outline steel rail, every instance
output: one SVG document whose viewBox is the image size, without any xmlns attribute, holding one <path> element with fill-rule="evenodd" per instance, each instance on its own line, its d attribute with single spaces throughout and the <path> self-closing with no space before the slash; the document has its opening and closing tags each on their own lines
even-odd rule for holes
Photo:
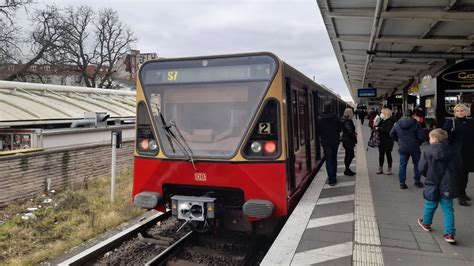
<svg viewBox="0 0 474 266">
<path fill-rule="evenodd" d="M 174 256 L 186 246 L 193 238 L 195 234 L 193 231 L 190 231 L 180 239 L 167 248 L 162 252 L 147 262 L 145 265 L 149 266 L 152 265 L 165 265 L 166 262 Z"/>
<path fill-rule="evenodd" d="M 58 264 L 58 265 L 62 266 L 69 265 L 83 265 L 96 259 L 107 252 L 120 245 L 124 241 L 132 238 L 144 229 L 150 227 L 158 221 L 161 221 L 171 216 L 171 210 L 165 213 L 159 212 L 147 218 L 106 240 L 101 242 L 86 250 Z"/>
</svg>

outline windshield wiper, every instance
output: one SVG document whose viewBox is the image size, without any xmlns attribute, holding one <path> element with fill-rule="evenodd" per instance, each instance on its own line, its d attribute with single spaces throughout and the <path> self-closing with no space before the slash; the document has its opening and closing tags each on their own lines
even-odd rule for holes
<svg viewBox="0 0 474 266">
<path fill-rule="evenodd" d="M 167 137 L 168 141 L 173 152 L 174 153 L 176 152 L 173 145 L 170 134 L 170 126 L 168 126 L 160 110 L 159 113 L 163 126 L 164 130 L 165 128 L 165 133 Z"/>
<path fill-rule="evenodd" d="M 169 124 L 175 128 L 178 135 L 181 139 L 184 144 L 185 147 L 183 147 L 185 151 L 189 158 L 189 159 L 192 163 L 194 170 L 197 170 L 194 163 L 194 159 L 193 157 L 194 155 L 192 151 L 187 142 L 181 133 L 178 127 L 177 126 L 175 121 L 170 121 L 170 123 Z M 178 139 L 175 135 L 175 140 L 180 144 Z M 170 131 L 171 133 L 171 130 Z"/>
<path fill-rule="evenodd" d="M 174 140 L 178 146 L 181 151 L 186 155 L 191 162 L 194 170 L 196 171 L 197 169 L 195 165 L 193 155 L 194 157 L 194 155 L 191 149 L 182 135 L 179 129 L 174 121 L 170 121 L 168 125 L 166 122 L 161 112 L 159 112 L 162 121 L 164 130 L 174 154 L 176 152 L 173 145 L 172 140 Z M 173 126 L 178 134 L 178 137 L 171 129 Z"/>
</svg>

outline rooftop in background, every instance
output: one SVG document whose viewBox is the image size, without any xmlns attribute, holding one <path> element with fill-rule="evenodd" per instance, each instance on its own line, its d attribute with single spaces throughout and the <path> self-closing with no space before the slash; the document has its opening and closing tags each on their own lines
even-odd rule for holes
<svg viewBox="0 0 474 266">
<path fill-rule="evenodd" d="M 135 119 L 135 92 L 106 89 L 99 89 L 83 87 L 63 86 L 18 82 L 0 81 L 0 127 L 23 126 L 65 124 L 71 123 L 77 120 L 83 120 L 85 112 L 106 112 L 110 115 L 110 119 Z"/>
<path fill-rule="evenodd" d="M 426 75 L 436 76 L 442 70 L 454 64 L 457 59 L 474 59 L 474 0 L 420 0 L 416 1 L 404 0 L 368 0 L 364 1 L 342 0 L 317 0 L 318 4 L 345 80 L 354 100 L 358 102 L 357 89 L 367 87 L 369 83 L 378 90 L 378 96 L 388 96 L 412 84 L 421 82 L 422 77 Z"/>
</svg>

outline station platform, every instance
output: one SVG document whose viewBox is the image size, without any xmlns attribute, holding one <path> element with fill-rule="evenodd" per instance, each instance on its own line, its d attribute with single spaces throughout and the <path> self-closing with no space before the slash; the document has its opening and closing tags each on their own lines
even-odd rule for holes
<svg viewBox="0 0 474 266">
<path fill-rule="evenodd" d="M 370 130 L 367 124 L 363 125 L 357 120 L 358 143 L 356 147 L 356 157 L 351 167 L 357 174 L 353 177 L 343 175 L 343 165 L 344 151 L 341 146 L 338 153 L 338 184 L 332 188 L 326 184 L 327 175 L 324 164 L 314 179 L 264 258 L 261 265 L 437 265 L 474 265 L 474 202 L 469 206 L 461 206 L 454 200 L 457 245 L 448 244 L 444 239 L 441 207 L 434 216 L 431 233 L 423 231 L 417 223 L 417 218 L 423 216 L 423 202 L 422 189 L 414 186 L 413 173 L 413 166 L 410 159 L 407 171 L 407 181 L 408 189 L 403 190 L 399 189 L 398 169 L 399 163 L 398 148 L 396 142 L 393 152 L 393 175 L 377 174 L 378 166 L 378 149 L 371 148 L 367 149 L 367 144 L 370 134 Z M 474 180 L 472 172 L 467 191 L 468 195 L 474 197 Z M 386 161 L 383 169 L 386 171 Z"/>
</svg>

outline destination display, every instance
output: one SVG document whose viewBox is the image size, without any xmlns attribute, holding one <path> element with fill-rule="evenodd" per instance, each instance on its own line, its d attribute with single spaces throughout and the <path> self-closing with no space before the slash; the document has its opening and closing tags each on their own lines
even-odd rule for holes
<svg viewBox="0 0 474 266">
<path fill-rule="evenodd" d="M 271 64 L 253 64 L 251 65 L 236 65 L 228 66 L 208 67 L 190 68 L 174 69 L 152 70 L 146 71 L 144 76 L 146 84 L 162 84 L 179 83 L 229 81 L 248 80 L 267 80 L 271 79 Z"/>
<path fill-rule="evenodd" d="M 359 89 L 358 90 L 358 97 L 376 97 L 377 95 L 377 89 L 375 88 L 361 88 Z"/>
</svg>

